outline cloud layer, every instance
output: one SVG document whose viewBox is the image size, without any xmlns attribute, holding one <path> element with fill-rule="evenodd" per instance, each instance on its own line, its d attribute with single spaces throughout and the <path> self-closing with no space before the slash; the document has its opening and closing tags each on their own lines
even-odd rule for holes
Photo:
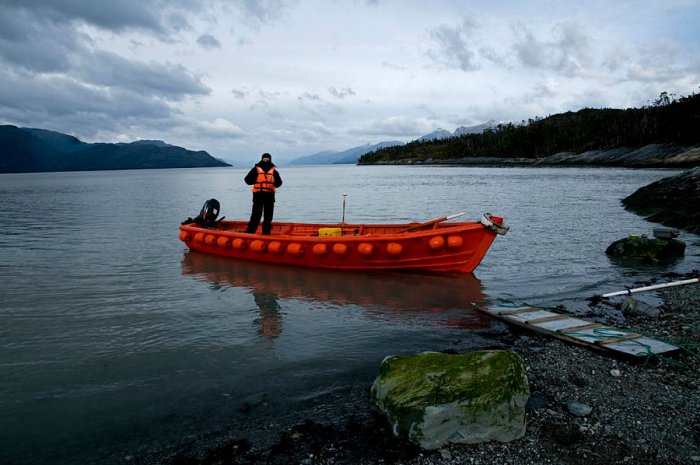
<svg viewBox="0 0 700 465">
<path fill-rule="evenodd" d="M 700 36 L 694 20 L 700 20 L 700 5 L 691 0 L 623 2 L 601 1 L 592 6 L 551 2 L 471 2 L 466 12 L 463 2 L 443 0 L 427 7 L 421 1 L 343 1 L 334 3 L 309 1 L 137 0 L 98 2 L 86 0 L 0 0 L 0 123 L 46 128 L 69 133 L 90 141 L 161 139 L 193 149 L 202 149 L 230 161 L 257 159 L 262 151 L 275 152 L 277 160 L 393 139 L 411 140 L 436 129 L 479 124 L 487 120 L 514 121 L 587 107 L 624 107 L 646 105 L 664 90 L 679 95 L 696 92 L 700 83 Z"/>
</svg>

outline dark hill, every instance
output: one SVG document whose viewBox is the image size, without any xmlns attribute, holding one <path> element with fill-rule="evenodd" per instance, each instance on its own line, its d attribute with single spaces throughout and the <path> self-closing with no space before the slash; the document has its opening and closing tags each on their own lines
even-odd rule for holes
<svg viewBox="0 0 700 465">
<path fill-rule="evenodd" d="M 103 170 L 179 168 L 231 166 L 229 164 L 216 159 L 205 151 L 191 151 L 184 148 L 170 145 L 160 141 L 139 141 L 130 144 L 86 143 L 72 136 L 52 131 L 33 128 L 21 128 L 3 124 L 0 128 L 0 173 L 59 171 L 80 171 Z"/>
<path fill-rule="evenodd" d="M 52 171 L 54 161 L 60 159 L 61 153 L 39 138 L 14 126 L 0 126 L 0 172 L 5 173 L 31 172 L 42 171 Z"/>
<path fill-rule="evenodd" d="M 152 145 L 162 147 L 172 147 L 172 145 L 168 144 L 161 140 L 139 140 L 132 142 L 129 144 L 136 145 Z M 118 144 L 121 145 L 125 145 L 123 144 Z"/>
<path fill-rule="evenodd" d="M 81 141 L 77 138 L 73 136 L 53 131 L 43 129 L 31 128 L 18 128 L 40 139 L 55 149 L 61 152 L 68 153 L 83 150 L 87 148 L 91 145 Z"/>
<path fill-rule="evenodd" d="M 576 159 L 575 164 L 586 164 L 587 153 L 599 153 L 621 148 L 630 153 L 647 146 L 661 147 L 673 157 L 700 145 L 700 94 L 694 94 L 672 102 L 664 92 L 654 106 L 624 109 L 595 109 L 587 108 L 574 112 L 569 112 L 523 121 L 519 124 L 502 124 L 478 134 L 467 134 L 456 137 L 426 141 L 415 141 L 405 145 L 385 148 L 363 155 L 358 164 L 368 164 L 459 163 L 469 164 L 473 161 L 483 160 L 484 164 L 494 164 L 496 159 L 506 163 L 515 162 L 523 164 L 547 162 L 547 158 L 559 154 L 565 155 L 550 160 L 555 164 L 565 164 L 568 158 L 584 154 L 584 160 Z M 641 166 L 697 166 L 696 156 L 675 157 L 675 162 L 652 160 Z M 619 166 L 629 166 L 630 161 L 628 156 L 620 162 L 604 163 Z"/>
</svg>

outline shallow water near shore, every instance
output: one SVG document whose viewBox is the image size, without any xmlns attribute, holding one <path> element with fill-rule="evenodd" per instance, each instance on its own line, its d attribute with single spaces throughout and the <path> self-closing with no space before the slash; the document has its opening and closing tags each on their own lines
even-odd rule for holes
<svg viewBox="0 0 700 465">
<path fill-rule="evenodd" d="M 208 435 L 270 436 L 310 413 L 333 418 L 353 407 L 336 408 L 339 399 L 371 382 L 384 355 L 451 348 L 474 349 L 490 345 L 483 335 L 494 323 L 472 309 L 472 303 L 486 304 L 497 299 L 511 299 L 536 305 L 564 305 L 572 313 L 586 308 L 586 298 L 668 273 L 700 269 L 699 236 L 681 233 L 688 246 L 684 260 L 662 266 L 628 266 L 611 261 L 603 252 L 610 243 L 631 233 L 650 234 L 655 225 L 624 209 L 619 201 L 640 187 L 678 171 L 581 168 L 498 168 L 379 166 L 322 166 L 314 167 L 279 167 L 285 183 L 278 193 L 275 221 L 338 222 L 342 214 L 343 193 L 347 193 L 345 215 L 347 222 L 395 222 L 424 221 L 464 211 L 464 220 L 476 220 L 484 211 L 505 217 L 511 232 L 497 239 L 474 275 L 438 276 L 397 273 L 351 273 L 260 265 L 190 253 L 177 237 L 180 221 L 196 215 L 206 199 L 217 198 L 227 219 L 247 219 L 252 194 L 241 181 L 248 168 L 234 168 L 0 175 L 0 211 L 6 225 L 0 237 L 0 410 L 0 462 L 18 464 L 112 463 L 165 450 L 174 450 Z"/>
</svg>

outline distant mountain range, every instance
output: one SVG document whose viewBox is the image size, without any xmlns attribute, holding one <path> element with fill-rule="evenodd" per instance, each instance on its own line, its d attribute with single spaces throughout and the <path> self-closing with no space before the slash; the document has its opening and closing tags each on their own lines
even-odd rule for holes
<svg viewBox="0 0 700 465">
<path fill-rule="evenodd" d="M 462 126 L 458 127 L 454 132 L 450 132 L 444 129 L 440 128 L 415 140 L 419 141 L 427 141 L 439 139 L 446 139 L 452 137 L 456 137 L 468 134 L 480 134 L 485 130 L 494 128 L 499 124 L 495 121 L 491 120 L 480 125 L 468 127 Z"/>
<path fill-rule="evenodd" d="M 360 156 L 378 149 L 403 144 L 401 141 L 388 141 L 375 144 L 367 144 L 345 150 L 340 152 L 326 151 L 320 152 L 310 155 L 297 158 L 289 162 L 290 165 L 315 164 L 356 164 Z"/>
<path fill-rule="evenodd" d="M 291 160 L 288 164 L 293 165 L 316 164 L 356 164 L 361 156 L 372 152 L 382 148 L 396 146 L 405 144 L 404 142 L 398 141 L 386 141 L 375 144 L 367 144 L 351 148 L 340 152 L 330 151 L 324 151 Z M 417 139 L 419 141 L 424 141 L 457 137 L 466 134 L 477 134 L 482 132 L 487 129 L 491 129 L 496 127 L 498 123 L 494 121 L 489 121 L 478 126 L 466 127 L 462 126 L 451 132 L 440 128 Z"/>
<path fill-rule="evenodd" d="M 232 166 L 213 157 L 205 151 L 191 151 L 181 147 L 171 145 L 159 140 L 141 140 L 130 143 L 86 143 L 73 136 L 49 130 L 33 128 L 21 128 L 10 125 L 0 125 L 0 173 L 110 170 L 209 167 Z"/>
</svg>

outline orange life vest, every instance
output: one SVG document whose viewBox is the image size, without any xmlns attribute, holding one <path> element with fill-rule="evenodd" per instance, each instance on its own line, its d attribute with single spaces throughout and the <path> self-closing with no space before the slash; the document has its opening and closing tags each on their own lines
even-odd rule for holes
<svg viewBox="0 0 700 465">
<path fill-rule="evenodd" d="M 252 189 L 252 193 L 263 192 L 271 192 L 275 193 L 276 189 L 274 185 L 274 166 L 266 173 L 262 168 L 258 166 L 257 169 L 258 175 Z"/>
</svg>

